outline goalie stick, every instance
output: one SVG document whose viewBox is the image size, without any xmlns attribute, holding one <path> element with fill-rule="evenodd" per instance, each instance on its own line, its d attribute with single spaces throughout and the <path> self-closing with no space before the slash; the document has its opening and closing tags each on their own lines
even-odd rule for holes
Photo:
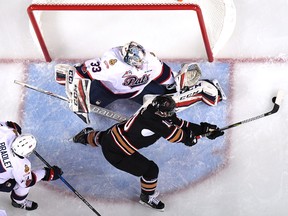
<svg viewBox="0 0 288 216">
<path fill-rule="evenodd" d="M 120 122 L 128 119 L 127 117 L 121 114 L 115 112 L 108 109 L 93 105 L 90 104 L 90 111 L 109 118 L 117 121 Z M 13 82 L 22 86 L 36 91 L 59 99 L 65 101 L 69 102 L 69 99 L 60 95 L 58 95 L 52 92 L 27 84 L 16 80 Z M 82 117 L 78 115 L 79 116 L 83 121 Z"/>
<path fill-rule="evenodd" d="M 284 96 L 284 92 L 281 90 L 279 90 L 277 94 L 277 96 L 272 98 L 272 103 L 273 101 L 274 105 L 271 111 L 265 113 L 248 119 L 241 121 L 238 122 L 227 126 L 219 129 L 221 131 L 223 131 L 231 128 L 236 127 L 243 124 L 256 120 L 257 120 L 264 117 L 271 115 L 275 113 L 279 110 L 280 106 L 281 103 Z M 207 137 L 208 136 L 212 134 L 214 132 L 211 132 L 197 136 L 197 138 Z"/>
<path fill-rule="evenodd" d="M 67 186 L 68 186 L 69 189 L 71 189 L 71 191 L 83 201 L 96 215 L 101 216 L 85 198 L 75 189 L 66 181 L 62 175 L 59 175 L 59 177 L 63 183 Z M 34 149 L 33 153 L 49 168 L 52 168 L 50 164 L 36 151 Z"/>
</svg>

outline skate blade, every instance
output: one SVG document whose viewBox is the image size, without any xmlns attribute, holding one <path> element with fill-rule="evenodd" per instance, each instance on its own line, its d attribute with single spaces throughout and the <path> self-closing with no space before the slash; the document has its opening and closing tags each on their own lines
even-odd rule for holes
<svg viewBox="0 0 288 216">
<path fill-rule="evenodd" d="M 164 209 L 166 208 L 160 209 L 158 209 L 154 208 L 148 204 L 140 200 L 139 199 L 139 203 L 149 208 L 160 212 L 164 212 Z"/>
</svg>

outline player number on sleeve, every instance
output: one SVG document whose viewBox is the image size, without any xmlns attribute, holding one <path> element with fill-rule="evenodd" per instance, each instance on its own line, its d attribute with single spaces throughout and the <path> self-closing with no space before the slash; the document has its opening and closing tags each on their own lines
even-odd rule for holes
<svg viewBox="0 0 288 216">
<path fill-rule="evenodd" d="M 90 65 L 92 69 L 93 72 L 100 72 L 101 70 L 100 62 L 98 61 L 96 62 L 91 62 Z"/>
</svg>

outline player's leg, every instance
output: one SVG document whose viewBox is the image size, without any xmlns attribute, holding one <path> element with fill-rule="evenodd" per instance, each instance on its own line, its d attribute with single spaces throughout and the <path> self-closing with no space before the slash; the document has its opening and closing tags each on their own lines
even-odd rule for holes
<svg viewBox="0 0 288 216">
<path fill-rule="evenodd" d="M 16 185 L 12 191 L 11 196 L 10 195 L 12 202 L 12 206 L 14 207 L 23 209 L 28 210 L 34 210 L 38 208 L 38 204 L 36 202 L 26 199 L 26 198 L 28 195 L 30 187 L 26 188 L 21 188 L 17 183 Z"/>
<path fill-rule="evenodd" d="M 109 104 L 118 99 L 118 97 L 108 90 L 102 85 L 100 81 L 96 80 L 93 80 L 91 83 L 89 97 L 90 95 L 90 103 L 101 107 L 105 107 Z"/>
<path fill-rule="evenodd" d="M 141 189 L 140 201 L 139 202 L 157 210 L 163 211 L 165 206 L 164 203 L 158 200 L 157 197 L 160 194 L 156 190 L 158 178 L 159 169 L 157 165 L 152 161 L 148 159 L 142 155 L 138 152 L 136 152 L 129 156 L 124 155 L 124 154 L 111 151 L 109 144 L 107 145 L 103 144 L 102 147 L 102 151 L 107 161 L 117 168 L 121 170 L 136 176 L 140 177 Z M 112 136 L 105 136 L 103 141 L 101 142 L 105 143 L 109 143 L 114 142 Z"/>
</svg>

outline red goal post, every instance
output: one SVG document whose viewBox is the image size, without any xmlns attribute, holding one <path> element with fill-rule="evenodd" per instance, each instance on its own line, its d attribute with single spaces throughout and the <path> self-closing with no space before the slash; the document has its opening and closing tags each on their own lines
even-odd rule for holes
<svg viewBox="0 0 288 216">
<path fill-rule="evenodd" d="M 183 11 L 183 10 L 196 12 L 199 25 L 207 56 L 209 62 L 213 62 L 214 58 L 213 47 L 215 47 L 214 41 L 211 47 L 211 33 L 210 36 L 207 32 L 207 28 L 204 19 L 201 7 L 197 4 L 180 4 L 176 3 L 170 4 L 165 3 L 165 4 L 160 3 L 154 4 L 155 3 L 144 4 L 140 3 L 126 4 L 119 3 L 121 4 L 97 4 L 93 3 L 85 4 L 79 4 L 75 3 L 71 4 L 67 3 L 63 4 L 51 4 L 53 3 L 46 4 L 40 3 L 42 4 L 32 4 L 27 8 L 27 12 L 31 23 L 44 56 L 47 62 L 51 62 L 52 60 L 48 49 L 41 31 L 40 25 L 35 16 L 34 12 L 37 11 L 155 11 L 172 10 Z M 230 24 L 230 34 L 232 33 L 234 26 Z M 235 23 L 235 18 L 229 18 Z M 218 33 L 223 35 L 223 32 Z M 223 13 L 227 13 L 225 10 Z M 222 32 L 224 28 L 220 30 Z M 224 25 L 224 23 L 220 25 Z M 222 1 L 218 0 L 216 1 Z M 229 0 L 227 1 L 233 1 Z"/>
</svg>

